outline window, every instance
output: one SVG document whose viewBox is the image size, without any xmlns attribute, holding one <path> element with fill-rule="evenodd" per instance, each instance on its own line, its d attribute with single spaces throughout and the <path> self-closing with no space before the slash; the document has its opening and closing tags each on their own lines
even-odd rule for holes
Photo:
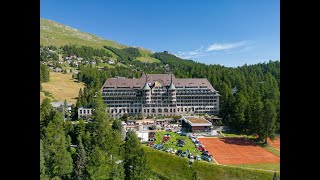
<svg viewBox="0 0 320 180">
<path fill-rule="evenodd" d="M 133 113 L 133 109 L 131 109 L 131 113 Z"/>
<path fill-rule="evenodd" d="M 137 113 L 137 109 L 135 109 L 135 113 Z"/>
<path fill-rule="evenodd" d="M 115 110 L 111 109 L 111 113 L 115 112 L 113 111 Z"/>
<path fill-rule="evenodd" d="M 146 109 L 144 109 L 144 113 L 146 113 Z"/>
<path fill-rule="evenodd" d="M 82 110 L 80 110 L 80 114 L 82 114 Z"/>
<path fill-rule="evenodd" d="M 170 109 L 171 114 L 172 113 L 172 109 Z"/>
<path fill-rule="evenodd" d="M 187 111 L 187 108 L 185 108 L 185 111 Z"/>
</svg>

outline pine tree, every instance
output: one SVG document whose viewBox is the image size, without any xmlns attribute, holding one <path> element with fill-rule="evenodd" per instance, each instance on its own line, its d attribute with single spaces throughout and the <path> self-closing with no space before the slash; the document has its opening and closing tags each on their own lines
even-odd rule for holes
<svg viewBox="0 0 320 180">
<path fill-rule="evenodd" d="M 251 103 L 250 110 L 250 120 L 249 125 L 250 123 L 249 129 L 250 133 L 254 135 L 258 135 L 259 139 L 262 140 L 264 136 L 262 135 L 264 134 L 263 131 L 265 128 L 263 121 L 262 114 L 263 103 L 261 102 L 261 98 L 259 93 L 257 92 Z"/>
<path fill-rule="evenodd" d="M 50 100 L 47 98 L 43 100 L 40 106 L 40 128 L 42 129 L 43 127 L 47 127 L 48 123 L 52 120 L 54 115 L 54 111 L 53 107 L 50 103 Z"/>
<path fill-rule="evenodd" d="M 117 162 L 121 162 L 122 157 L 121 156 L 121 139 L 119 133 L 111 129 L 109 117 L 105 110 L 105 106 L 102 100 L 102 96 L 99 91 L 95 100 L 94 105 L 93 119 L 94 121 L 92 131 L 92 136 L 90 144 L 92 147 L 92 151 L 89 156 L 88 165 L 88 170 L 90 178 L 104 178 L 121 179 L 123 176 L 123 167 L 122 163 L 115 163 Z M 99 161 L 96 161 L 98 157 Z M 97 169 L 97 171 L 94 170 Z M 104 172 L 104 174 L 101 173 Z"/>
<path fill-rule="evenodd" d="M 40 140 L 40 178 L 41 180 L 45 180 L 48 179 L 46 175 L 46 171 L 45 162 L 44 155 L 43 142 L 44 141 Z"/>
<path fill-rule="evenodd" d="M 232 116 L 232 128 L 236 130 L 238 132 L 243 133 L 247 128 L 247 124 L 245 116 L 245 114 L 247 106 L 247 102 L 245 96 L 240 92 L 239 92 L 235 94 L 235 100 L 234 104 L 232 108 L 233 111 Z"/>
<path fill-rule="evenodd" d="M 276 125 L 276 121 L 277 115 L 276 110 L 274 106 L 269 99 L 266 99 L 264 102 L 264 106 L 262 111 L 263 113 L 263 120 L 265 127 L 263 130 L 263 138 L 265 138 L 265 143 L 267 143 L 267 138 L 271 138 L 273 140 L 275 137 Z"/>
<path fill-rule="evenodd" d="M 88 174 L 88 179 L 96 180 L 105 179 L 109 179 L 109 173 L 111 169 L 111 168 L 108 163 L 108 157 L 104 151 L 99 148 L 99 146 L 94 146 L 94 147 L 88 158 L 88 162 L 86 167 Z"/>
<path fill-rule="evenodd" d="M 119 132 L 120 134 L 122 130 L 122 125 L 120 120 L 119 119 L 115 119 L 112 124 L 112 129 Z"/>
<path fill-rule="evenodd" d="M 71 174 L 72 170 L 72 159 L 70 154 L 67 149 L 67 144 L 66 135 L 63 126 L 62 114 L 59 112 L 57 112 L 54 117 L 52 121 L 50 121 L 47 128 L 46 129 L 46 135 L 44 143 L 45 143 L 45 148 L 47 151 L 47 157 L 46 161 L 48 169 L 48 172 L 50 172 L 50 177 L 54 177 L 57 176 L 61 178 L 63 177 L 67 177 Z"/>
<path fill-rule="evenodd" d="M 125 158 L 124 164 L 125 172 L 125 178 L 126 180 L 133 179 L 145 179 L 149 177 L 148 170 L 149 170 L 147 161 L 145 153 L 142 148 L 139 140 L 137 136 L 133 131 L 129 130 L 127 133 L 125 145 L 124 144 Z"/>
<path fill-rule="evenodd" d="M 78 124 L 76 125 L 75 130 L 75 135 L 76 137 L 80 137 L 82 141 L 83 137 L 84 139 L 85 133 L 85 129 L 86 125 L 84 120 L 82 119 L 80 119 Z M 79 140 L 78 143 L 80 143 Z"/>
<path fill-rule="evenodd" d="M 75 179 L 79 180 L 86 179 L 86 169 L 85 169 L 87 161 L 86 152 L 82 143 L 81 137 L 79 135 L 78 140 L 79 143 L 76 156 L 75 169 L 74 168 L 75 175 Z"/>
</svg>

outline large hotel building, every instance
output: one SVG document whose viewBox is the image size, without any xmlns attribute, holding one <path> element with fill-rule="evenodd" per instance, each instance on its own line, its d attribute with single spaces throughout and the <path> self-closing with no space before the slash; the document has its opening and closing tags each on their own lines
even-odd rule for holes
<svg viewBox="0 0 320 180">
<path fill-rule="evenodd" d="M 216 91 L 206 78 L 175 78 L 173 74 L 144 74 L 138 79 L 131 79 L 119 77 L 107 79 L 101 89 L 104 103 L 107 104 L 110 115 L 114 118 L 119 118 L 126 113 L 132 116 L 134 116 L 140 113 L 145 117 L 156 116 L 184 115 L 203 114 L 218 114 L 219 108 L 219 95 L 217 89 Z"/>
</svg>

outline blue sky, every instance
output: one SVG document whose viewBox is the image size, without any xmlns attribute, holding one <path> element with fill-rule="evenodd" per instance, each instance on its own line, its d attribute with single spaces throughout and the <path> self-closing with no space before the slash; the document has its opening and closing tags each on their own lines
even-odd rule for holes
<svg viewBox="0 0 320 180">
<path fill-rule="evenodd" d="M 106 39 L 110 39 L 122 44 L 133 46 L 140 46 L 158 52 L 166 50 L 173 54 L 185 58 L 208 64 L 219 64 L 230 67 L 240 66 L 244 64 L 252 64 L 272 60 L 280 60 L 280 0 L 274 0 L 261 1 L 253 0 L 197 0 L 107 0 L 40 0 L 40 16 L 78 29 L 82 31 L 91 33 Z"/>
</svg>

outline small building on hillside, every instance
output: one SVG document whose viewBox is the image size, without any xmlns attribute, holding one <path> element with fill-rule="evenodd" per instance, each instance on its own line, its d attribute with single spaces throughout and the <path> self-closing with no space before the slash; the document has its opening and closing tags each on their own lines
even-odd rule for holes
<svg viewBox="0 0 320 180">
<path fill-rule="evenodd" d="M 97 63 L 93 60 L 91 60 L 90 63 L 90 65 L 95 65 Z"/>
<path fill-rule="evenodd" d="M 205 117 L 205 119 L 209 121 L 213 124 L 214 124 L 218 121 L 221 121 L 223 119 L 217 116 L 212 116 L 210 117 Z"/>
<path fill-rule="evenodd" d="M 232 90 L 232 94 L 234 94 L 238 91 L 237 87 L 234 87 Z"/>
<path fill-rule="evenodd" d="M 88 108 L 80 107 L 82 108 L 78 108 L 78 118 L 86 119 L 90 119 L 91 115 L 92 117 L 93 112 L 93 108 Z"/>
<path fill-rule="evenodd" d="M 206 131 L 210 131 L 212 126 L 212 123 L 207 120 L 206 119 L 194 116 L 183 116 L 182 119 L 182 127 L 187 129 L 187 130 L 191 132 Z"/>
<path fill-rule="evenodd" d="M 62 69 L 57 67 L 54 69 L 54 72 L 62 72 Z"/>
<path fill-rule="evenodd" d="M 59 108 L 64 105 L 64 102 L 62 101 L 58 101 L 60 102 L 51 102 L 50 104 L 55 108 Z M 68 108 L 68 112 L 71 112 L 72 103 L 70 102 L 71 103 L 67 103 Z"/>
<path fill-rule="evenodd" d="M 77 55 L 74 54 L 69 57 L 71 59 L 77 59 Z"/>
</svg>

